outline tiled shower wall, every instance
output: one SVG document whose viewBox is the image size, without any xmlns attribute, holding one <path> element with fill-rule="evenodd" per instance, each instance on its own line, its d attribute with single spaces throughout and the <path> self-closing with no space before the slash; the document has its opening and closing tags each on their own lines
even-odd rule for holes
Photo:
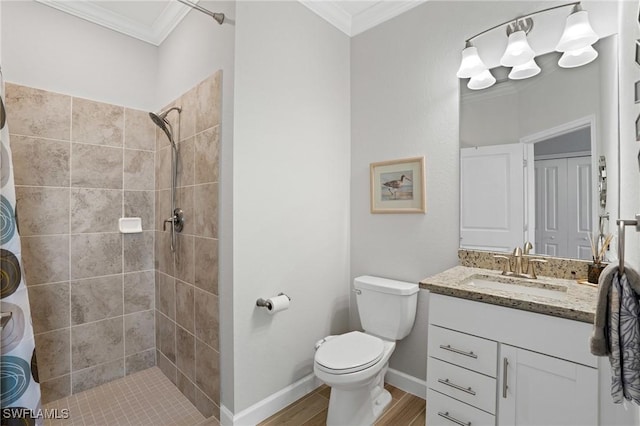
<svg viewBox="0 0 640 426">
<path fill-rule="evenodd" d="M 171 217 L 170 194 L 171 147 L 168 138 L 159 129 L 157 135 L 156 170 L 156 342 L 158 366 L 196 406 L 205 417 L 215 416 L 219 418 L 220 391 L 218 322 L 218 188 L 219 166 L 220 91 L 222 75 L 219 71 L 187 92 L 169 106 L 179 106 L 183 109 L 178 122 L 178 113 L 172 111 L 168 118 L 172 122 L 179 148 L 177 206 L 183 209 L 186 218 L 183 231 L 178 236 L 175 254 L 170 251 L 170 233 L 162 231 L 163 220 Z"/>
<path fill-rule="evenodd" d="M 6 84 L 6 103 L 13 155 L 19 229 L 21 233 L 24 267 L 30 298 L 43 402 L 55 400 L 155 365 L 154 318 L 154 173 L 155 127 L 145 112 L 11 84 Z M 123 235 L 118 232 L 118 218 L 124 216 L 141 216 L 144 233 Z"/>
</svg>

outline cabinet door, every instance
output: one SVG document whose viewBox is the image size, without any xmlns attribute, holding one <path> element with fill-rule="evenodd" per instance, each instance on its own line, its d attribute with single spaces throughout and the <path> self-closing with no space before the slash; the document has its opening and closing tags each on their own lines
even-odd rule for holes
<svg viewBox="0 0 640 426">
<path fill-rule="evenodd" d="M 597 369 L 514 347 L 500 344 L 500 373 L 498 401 L 498 425 L 593 425 L 597 424 L 598 390 L 598 378 Z"/>
</svg>

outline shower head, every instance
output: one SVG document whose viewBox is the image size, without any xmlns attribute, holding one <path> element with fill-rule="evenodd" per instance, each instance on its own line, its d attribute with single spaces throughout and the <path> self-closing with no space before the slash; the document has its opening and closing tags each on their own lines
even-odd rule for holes
<svg viewBox="0 0 640 426">
<path fill-rule="evenodd" d="M 172 127 L 170 123 L 166 117 L 171 111 L 176 110 L 180 113 L 182 109 L 179 107 L 173 107 L 158 113 L 150 112 L 149 115 L 151 119 L 159 128 L 163 130 L 172 144 L 175 144 L 173 137 L 173 131 Z"/>
</svg>

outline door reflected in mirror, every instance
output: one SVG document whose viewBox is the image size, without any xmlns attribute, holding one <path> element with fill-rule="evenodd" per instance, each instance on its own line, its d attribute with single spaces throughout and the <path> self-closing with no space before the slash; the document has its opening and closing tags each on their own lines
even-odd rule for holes
<svg viewBox="0 0 640 426">
<path fill-rule="evenodd" d="M 618 141 L 617 118 L 617 91 L 610 90 L 617 76 L 617 35 L 601 39 L 594 47 L 601 53 L 597 60 L 585 66 L 571 69 L 560 68 L 557 64 L 560 54 L 553 52 L 535 58 L 543 71 L 537 76 L 526 80 L 513 81 L 506 78 L 510 69 L 498 68 L 491 70 L 499 82 L 489 89 L 478 91 L 467 89 L 465 80 L 461 80 L 460 129 L 460 183 L 461 187 L 460 246 L 466 249 L 508 252 L 528 241 L 533 244 L 532 253 L 540 255 L 591 260 L 590 234 L 597 238 L 598 234 L 608 232 L 607 203 L 600 204 L 599 157 L 609 157 L 608 164 L 617 160 Z"/>
</svg>

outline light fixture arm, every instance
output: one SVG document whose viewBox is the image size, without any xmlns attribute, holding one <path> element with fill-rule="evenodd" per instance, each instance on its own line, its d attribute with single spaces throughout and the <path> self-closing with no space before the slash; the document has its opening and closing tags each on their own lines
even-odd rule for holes
<svg viewBox="0 0 640 426">
<path fill-rule="evenodd" d="M 581 10 L 580 1 L 551 7 L 541 10 L 513 19 L 501 23 L 483 31 L 465 40 L 465 45 L 470 46 L 472 41 L 476 38 L 495 29 L 508 25 L 507 32 L 508 36 L 512 32 L 522 30 L 528 33 L 533 26 L 533 21 L 531 17 L 541 13 L 556 9 L 572 6 L 574 7 L 571 13 Z"/>
</svg>

